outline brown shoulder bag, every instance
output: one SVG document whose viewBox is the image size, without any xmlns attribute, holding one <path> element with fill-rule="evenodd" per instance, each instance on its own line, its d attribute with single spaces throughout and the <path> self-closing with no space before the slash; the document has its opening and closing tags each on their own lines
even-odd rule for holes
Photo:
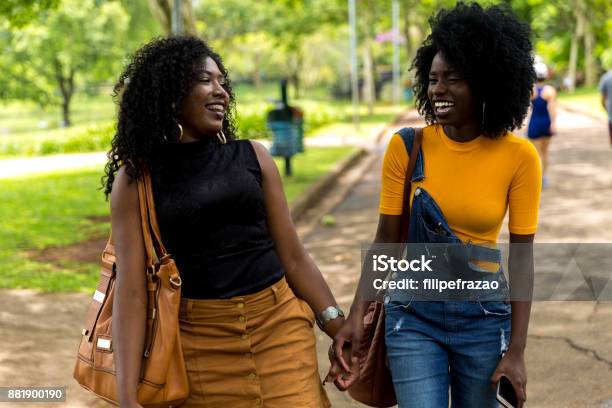
<svg viewBox="0 0 612 408">
<path fill-rule="evenodd" d="M 181 279 L 175 263 L 162 244 L 153 199 L 150 175 L 148 170 L 143 170 L 143 180 L 138 179 L 138 188 L 142 229 L 144 240 L 146 257 L 145 268 L 148 301 L 144 353 L 142 358 L 140 382 L 138 388 L 138 402 L 145 407 L 166 407 L 177 406 L 189 396 L 189 386 L 179 334 L 178 316 L 181 296 Z M 113 349 L 112 314 L 116 268 L 112 231 L 102 257 L 102 265 L 100 279 L 87 313 L 73 376 L 82 386 L 110 403 L 118 405 L 118 391 Z"/>
<path fill-rule="evenodd" d="M 397 404 L 396 397 L 389 368 L 385 340 L 385 315 L 384 306 L 381 302 L 373 301 L 369 305 L 363 320 L 363 333 L 359 352 L 360 376 L 356 383 L 351 386 L 348 391 L 352 398 L 371 407 L 391 407 Z M 407 170 L 404 187 L 402 219 L 402 233 L 401 242 L 406 242 L 409 225 L 410 209 L 411 178 L 416 164 L 416 160 L 423 138 L 422 128 L 415 128 L 415 135 Z"/>
</svg>

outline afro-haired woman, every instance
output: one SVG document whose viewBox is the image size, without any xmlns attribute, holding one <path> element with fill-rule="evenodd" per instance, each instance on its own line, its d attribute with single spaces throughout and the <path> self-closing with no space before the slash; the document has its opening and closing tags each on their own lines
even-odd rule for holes
<svg viewBox="0 0 612 408">
<path fill-rule="evenodd" d="M 136 179 L 143 176 L 143 168 L 150 172 L 156 210 L 163 242 L 179 268 L 183 282 L 180 315 L 180 331 L 191 394 L 183 407 L 328 407 L 329 403 L 318 374 L 313 326 L 316 312 L 329 311 L 317 318 L 327 334 L 333 336 L 344 321 L 327 284 L 300 242 L 290 217 L 279 174 L 271 157 L 262 145 L 245 140 L 236 140 L 233 114 L 235 100 L 228 74 L 220 57 L 201 40 L 194 37 L 175 37 L 153 41 L 137 51 L 114 88 L 120 99 L 117 132 L 113 140 L 106 171 L 105 194 L 111 196 L 111 221 L 117 256 L 117 273 L 114 321 L 116 364 L 121 407 L 139 407 L 136 398 L 142 359 L 146 300 L 144 273 L 144 251 Z"/>
<path fill-rule="evenodd" d="M 471 301 L 412 301 L 404 291 L 391 292 L 385 299 L 387 352 L 399 407 L 448 407 L 450 398 L 454 407 L 497 407 L 495 385 L 502 375 L 510 378 L 521 405 L 526 397 L 526 375 L 524 355 L 531 304 L 529 300 L 532 259 L 529 255 L 536 230 L 541 182 L 540 162 L 536 150 L 527 140 L 514 135 L 510 132 L 521 125 L 526 114 L 535 77 L 528 26 L 518 22 L 510 12 L 500 7 L 483 8 L 477 4 L 458 3 L 453 9 L 439 11 L 430 21 L 432 32 L 417 52 L 413 65 L 416 71 L 415 93 L 419 110 L 429 125 L 423 129 L 421 146 L 412 175 L 409 243 L 437 242 L 458 245 L 476 255 L 476 267 L 469 263 L 465 270 L 482 277 L 494 274 L 505 286 L 499 250 L 495 247 L 505 214 L 509 210 L 510 243 L 527 243 L 510 250 L 510 286 L 524 289 L 508 303 L 506 290 L 481 296 L 476 290 Z M 409 160 L 411 137 L 409 133 L 393 135 L 384 158 L 379 222 L 375 243 L 400 243 L 404 186 Z M 362 320 L 367 303 L 361 294 L 364 277 L 347 321 L 335 337 L 334 352 L 337 357 L 347 342 L 359 343 Z M 348 388 L 357 380 L 352 368 L 338 357 L 330 372 L 337 376 L 339 366 L 350 372 L 335 378 L 338 388 Z"/>
</svg>

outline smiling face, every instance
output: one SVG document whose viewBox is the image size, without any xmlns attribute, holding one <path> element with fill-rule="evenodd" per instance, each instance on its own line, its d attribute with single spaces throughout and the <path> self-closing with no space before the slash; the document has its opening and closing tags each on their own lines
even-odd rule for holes
<svg viewBox="0 0 612 408">
<path fill-rule="evenodd" d="M 469 87 L 467 82 L 461 75 L 459 71 L 447 63 L 442 54 L 438 52 L 433 59 L 429 74 L 429 81 L 427 90 L 429 102 L 432 107 L 438 123 L 444 126 L 451 126 L 457 128 L 462 128 L 468 125 L 479 125 L 479 117 L 476 111 L 476 100 Z"/>
<path fill-rule="evenodd" d="M 184 99 L 182 107 L 182 113 L 179 121 L 183 127 L 184 131 L 184 136 L 183 141 L 187 142 L 207 137 L 215 136 L 222 128 L 225 115 L 229 102 L 229 95 L 224 88 L 225 78 L 215 61 L 212 58 L 208 57 L 196 68 L 195 75 L 196 82 L 190 94 Z"/>
</svg>

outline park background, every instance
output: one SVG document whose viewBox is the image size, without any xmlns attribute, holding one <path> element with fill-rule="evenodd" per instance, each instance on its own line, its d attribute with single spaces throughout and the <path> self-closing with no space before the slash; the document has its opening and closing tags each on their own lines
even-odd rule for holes
<svg viewBox="0 0 612 408">
<path fill-rule="evenodd" d="M 84 307 L 97 282 L 100 256 L 110 229 L 108 205 L 100 188 L 103 165 L 115 128 L 116 103 L 111 96 L 113 85 L 131 53 L 153 38 L 171 35 L 175 0 L 0 0 L 0 212 L 0 326 L 3 336 L 0 358 L 0 385 L 69 385 L 69 406 L 90 406 L 94 402 L 70 380 L 70 366 L 76 352 Z M 343 227 L 343 217 L 359 206 L 375 207 L 377 198 L 376 181 L 367 179 L 391 132 L 404 124 L 420 124 L 411 99 L 412 78 L 408 68 L 418 46 L 428 34 L 428 18 L 439 9 L 456 4 L 446 0 L 355 0 L 357 112 L 351 98 L 351 28 L 349 24 L 349 0 L 227 0 L 220 2 L 182 0 L 181 23 L 184 32 L 204 37 L 223 57 L 236 91 L 238 136 L 270 143 L 272 135 L 266 125 L 266 116 L 280 98 L 279 81 L 288 79 L 290 104 L 303 109 L 306 150 L 293 158 L 293 174 L 282 179 L 301 236 L 345 306 L 359 267 L 348 273 L 344 261 L 375 233 L 369 218 L 361 235 Z M 558 148 L 550 153 L 560 168 L 566 154 L 576 154 L 576 145 L 591 144 L 592 151 L 584 152 L 599 180 L 590 192 L 603 199 L 600 217 L 573 231 L 545 222 L 541 230 L 547 240 L 593 240 L 609 242 L 612 212 L 608 211 L 612 181 L 599 173 L 612 170 L 606 131 L 606 117 L 596 85 L 603 71 L 612 68 L 612 3 L 602 0 L 509 0 L 478 2 L 483 5 L 505 4 L 532 27 L 535 52 L 550 69 L 550 83 L 556 86 L 562 111 Z M 577 344 L 606 365 L 603 369 L 611 383 L 601 384 L 601 373 L 582 391 L 598 403 L 612 400 L 612 350 Z M 562 188 L 564 179 L 583 187 L 585 166 L 556 176 L 553 162 L 549 203 L 567 203 L 570 187 Z M 570 391 L 574 399 L 562 396 L 532 406 L 581 406 L 582 396 Z M 543 208 L 542 214 L 561 218 L 585 203 L 575 201 L 558 214 Z M 318 254 L 344 234 L 351 238 L 329 254 Z M 352 406 L 347 397 L 333 393 L 334 406 Z M 594 336 L 602 335 L 604 324 L 593 319 Z M 372 184 L 361 195 L 351 196 L 364 182 Z M 50 363 L 53 352 L 60 352 L 66 359 Z M 394 77 L 394 54 L 399 60 L 399 77 Z M 393 27 L 394 2 L 397 8 L 396 31 Z M 575 326 L 576 333 L 585 331 L 584 326 Z M 611 309 L 597 304 L 599 312 Z M 328 367 L 322 359 L 321 373 Z M 584 311 L 587 321 L 594 316 Z M 546 349 L 552 358 L 554 347 Z M 539 334 L 541 342 L 549 334 Z"/>
</svg>

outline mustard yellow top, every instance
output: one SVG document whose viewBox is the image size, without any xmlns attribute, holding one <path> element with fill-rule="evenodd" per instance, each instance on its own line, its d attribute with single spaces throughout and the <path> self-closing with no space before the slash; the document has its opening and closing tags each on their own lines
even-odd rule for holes
<svg viewBox="0 0 612 408">
<path fill-rule="evenodd" d="M 464 242 L 470 240 L 474 243 L 496 243 L 506 212 L 509 207 L 509 229 L 511 233 L 526 235 L 536 233 L 542 178 L 540 160 L 536 150 L 529 141 L 509 133 L 497 139 L 480 136 L 470 142 L 457 142 L 449 138 L 440 125 L 432 125 L 424 128 L 422 147 L 424 158 L 424 179 L 419 182 L 413 182 L 411 196 L 415 188 L 422 187 L 432 196 L 442 211 L 451 229 Z M 385 154 L 382 172 L 382 188 L 379 210 L 381 214 L 400 215 L 402 210 L 404 183 L 409 158 L 401 136 L 396 133 L 392 138 Z"/>
</svg>

